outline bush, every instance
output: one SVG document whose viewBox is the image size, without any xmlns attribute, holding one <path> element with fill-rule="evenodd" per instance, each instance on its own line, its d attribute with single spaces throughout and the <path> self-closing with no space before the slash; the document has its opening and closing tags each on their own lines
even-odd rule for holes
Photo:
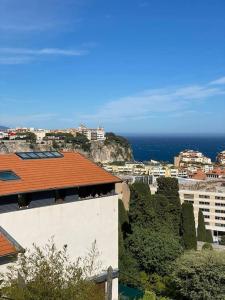
<svg viewBox="0 0 225 300">
<path fill-rule="evenodd" d="M 89 300 L 91 299 L 98 300 L 102 299 L 99 290 L 94 283 L 87 279 L 95 272 L 95 262 L 96 254 L 95 247 L 94 245 L 89 255 L 82 260 L 80 259 L 73 263 L 69 259 L 67 253 L 67 245 L 61 250 L 57 250 L 53 242 L 49 242 L 44 248 L 40 248 L 34 245 L 34 251 L 28 251 L 20 256 L 17 264 L 10 267 L 7 274 L 1 276 L 0 297 L 4 294 L 5 299 L 26 300 L 69 300 Z"/>
<path fill-rule="evenodd" d="M 136 227 L 133 232 L 127 240 L 128 247 L 133 255 L 137 260 L 140 270 L 144 270 L 147 274 L 156 273 L 160 275 L 164 275 L 168 274 L 171 270 L 171 265 L 174 260 L 181 254 L 182 250 L 178 239 L 174 237 L 174 235 L 169 232 L 152 231 L 151 227 L 148 229 Z"/>
<path fill-rule="evenodd" d="M 203 243 L 202 250 L 213 250 L 213 248 L 211 244 L 209 243 L 205 243 L 204 245 Z"/>
<path fill-rule="evenodd" d="M 176 262 L 173 274 L 173 282 L 179 294 L 177 299 L 203 300 L 220 300 L 225 299 L 225 252 L 210 251 L 204 250 L 206 251 L 198 251 L 200 252 L 192 251 L 188 252 L 181 256 Z"/>
</svg>

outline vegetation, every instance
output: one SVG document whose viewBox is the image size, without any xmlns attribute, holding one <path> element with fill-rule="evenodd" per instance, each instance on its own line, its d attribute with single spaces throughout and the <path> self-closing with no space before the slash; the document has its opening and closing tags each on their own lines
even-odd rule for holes
<svg viewBox="0 0 225 300">
<path fill-rule="evenodd" d="M 32 132 L 26 132 L 24 133 L 18 133 L 16 134 L 16 138 L 14 139 L 19 140 L 24 140 L 30 143 L 36 143 L 36 135 Z"/>
<path fill-rule="evenodd" d="M 203 213 L 201 209 L 199 209 L 198 216 L 198 220 L 197 237 L 198 241 L 201 241 L 206 242 L 206 230 L 205 226 L 204 217 Z"/>
<path fill-rule="evenodd" d="M 168 200 L 169 205 L 169 209 L 173 225 L 173 228 L 175 235 L 179 236 L 180 232 L 181 212 L 181 206 L 179 196 L 179 190 L 178 181 L 176 178 L 172 178 L 160 177 L 157 181 L 158 185 L 158 189 L 157 194 L 160 194 L 165 196 Z"/>
<path fill-rule="evenodd" d="M 185 203 L 180 205 L 177 180 L 169 178 L 160 178 L 158 181 L 159 188 L 156 195 L 151 195 L 148 184 L 136 183 L 130 187 L 131 191 L 130 206 L 128 214 L 121 203 L 119 207 L 120 231 L 119 235 L 120 245 L 120 255 L 119 259 L 120 269 L 120 282 L 131 287 L 137 287 L 145 292 L 144 299 L 163 300 L 198 300 L 225 299 L 225 252 L 219 252 L 214 251 L 211 244 L 212 240 L 212 236 L 211 232 L 205 229 L 204 218 L 201 210 L 199 213 L 198 238 L 205 242 L 202 251 L 196 251 L 197 245 L 197 241 L 193 209 L 192 203 Z"/>
<path fill-rule="evenodd" d="M 53 148 L 55 149 L 59 149 L 69 143 L 70 144 L 72 144 L 74 148 L 78 148 L 81 149 L 86 152 L 89 152 L 90 150 L 91 145 L 90 142 L 85 135 L 79 133 L 75 136 L 70 133 L 59 132 L 57 133 L 47 133 L 45 139 L 44 137 L 45 140 L 52 139 L 54 136 L 53 143 Z"/>
<path fill-rule="evenodd" d="M 223 245 L 225 245 L 225 236 L 224 234 L 221 238 L 220 244 Z"/>
<path fill-rule="evenodd" d="M 130 145 L 127 139 L 121 136 L 117 135 L 113 134 L 115 133 L 110 132 L 105 134 L 106 138 L 106 139 L 104 143 L 106 144 L 104 145 L 107 145 L 111 143 L 113 143 L 118 144 L 127 149 L 130 148 Z"/>
<path fill-rule="evenodd" d="M 208 251 L 207 250 L 198 252 L 194 251 L 188 252 L 183 254 L 176 262 L 173 274 L 173 281 L 178 292 L 177 299 L 206 300 L 220 300 L 225 299 L 225 252 Z"/>
<path fill-rule="evenodd" d="M 188 250 L 196 250 L 197 248 L 197 243 L 195 225 L 194 214 L 193 209 L 193 205 L 190 203 L 184 203 L 182 204 L 181 223 L 181 231 L 183 242 L 184 248 Z"/>
<path fill-rule="evenodd" d="M 100 291 L 95 284 L 88 279 L 90 275 L 94 272 L 95 261 L 96 257 L 96 252 L 94 246 L 87 258 L 83 259 L 79 259 L 73 263 L 68 258 L 66 245 L 62 250 L 57 250 L 53 242 L 51 242 L 43 248 L 36 247 L 35 245 L 33 253 L 28 251 L 19 258 L 17 265 L 11 267 L 8 273 L 2 277 L 0 289 L 0 298 L 4 296 L 5 299 L 24 300 L 69 300 L 89 300 L 91 299 L 98 300 L 102 299 Z"/>
</svg>

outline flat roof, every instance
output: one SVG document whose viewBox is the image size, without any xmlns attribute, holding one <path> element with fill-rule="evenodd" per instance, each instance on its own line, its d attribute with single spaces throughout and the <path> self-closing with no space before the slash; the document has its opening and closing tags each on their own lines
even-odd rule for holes
<svg viewBox="0 0 225 300">
<path fill-rule="evenodd" d="M 75 152 L 64 152 L 62 158 L 29 159 L 25 160 L 14 154 L 4 154 L 0 155 L 0 171 L 12 171 L 20 178 L 17 180 L 6 181 L 0 180 L 0 196 L 49 190 L 56 189 L 70 188 L 74 187 L 112 183 L 116 183 L 122 181 L 119 178 L 109 173 L 79 153 Z"/>
</svg>

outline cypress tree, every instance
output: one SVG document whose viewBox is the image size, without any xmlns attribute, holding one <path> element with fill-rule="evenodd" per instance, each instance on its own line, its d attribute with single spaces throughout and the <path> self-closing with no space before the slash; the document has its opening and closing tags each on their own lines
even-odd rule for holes
<svg viewBox="0 0 225 300">
<path fill-rule="evenodd" d="M 119 223 L 120 229 L 124 239 L 125 239 L 127 235 L 130 231 L 129 221 L 127 211 L 126 211 L 123 203 L 121 199 L 119 199 L 118 206 L 119 204 L 118 208 L 119 212 Z"/>
<path fill-rule="evenodd" d="M 156 217 L 156 230 L 158 224 L 158 229 L 166 229 L 170 231 L 171 232 L 173 232 L 173 224 L 170 212 L 170 205 L 167 198 L 163 195 L 159 195 L 157 194 L 152 196 L 153 206 L 155 211 Z"/>
<path fill-rule="evenodd" d="M 153 206 L 152 199 L 149 187 L 147 184 L 141 183 L 135 183 L 130 187 L 131 191 L 130 203 L 129 212 L 129 220 L 131 228 L 131 229 L 136 226 L 138 226 L 143 227 L 143 228 L 154 227 L 155 223 L 155 214 Z"/>
<path fill-rule="evenodd" d="M 203 213 L 201 209 L 199 209 L 198 216 L 198 222 L 197 237 L 198 241 L 201 241 L 206 242 L 206 230 L 205 226 L 204 217 Z"/>
<path fill-rule="evenodd" d="M 172 218 L 173 228 L 175 235 L 179 236 L 180 232 L 181 212 L 181 205 L 179 195 L 179 188 L 178 181 L 176 178 L 172 178 L 160 177 L 157 180 L 158 187 L 157 194 L 159 194 L 163 195 L 168 199 L 171 218 Z"/>
<path fill-rule="evenodd" d="M 195 224 L 193 208 L 193 205 L 190 203 L 185 203 L 185 201 L 182 205 L 181 220 L 181 231 L 184 248 L 188 250 L 196 250 L 197 248 L 197 242 Z"/>
<path fill-rule="evenodd" d="M 213 243 L 213 239 L 211 230 L 206 230 L 206 242 L 209 243 Z"/>
</svg>

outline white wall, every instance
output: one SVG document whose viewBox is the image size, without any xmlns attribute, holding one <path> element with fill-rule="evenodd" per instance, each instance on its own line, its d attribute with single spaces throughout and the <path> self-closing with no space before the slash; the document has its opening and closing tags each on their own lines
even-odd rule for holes
<svg viewBox="0 0 225 300">
<path fill-rule="evenodd" d="M 89 251 L 93 242 L 96 240 L 96 245 L 100 255 L 99 259 L 102 264 L 102 269 L 107 269 L 110 265 L 114 268 L 118 268 L 118 196 L 105 197 L 68 203 L 61 204 L 0 214 L 0 224 L 23 248 L 31 248 L 33 243 L 35 243 L 40 246 L 46 244 L 49 239 L 54 235 L 54 240 L 57 247 L 61 248 L 64 244 L 68 244 L 68 252 L 72 260 L 80 256 L 85 256 Z M 118 280 L 113 280 L 113 300 L 118 300 Z"/>
</svg>

